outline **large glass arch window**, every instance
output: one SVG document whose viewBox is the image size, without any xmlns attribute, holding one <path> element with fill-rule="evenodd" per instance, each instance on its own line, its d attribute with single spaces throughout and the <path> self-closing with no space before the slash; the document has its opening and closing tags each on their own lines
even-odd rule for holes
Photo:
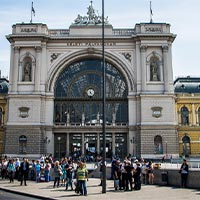
<svg viewBox="0 0 200 200">
<path fill-rule="evenodd" d="M 68 66 L 66 66 L 59 76 L 55 84 L 55 107 L 54 111 L 55 116 L 54 119 L 55 123 L 79 123 L 83 125 L 90 124 L 102 124 L 102 90 L 103 86 L 102 71 L 102 63 L 100 59 L 86 59 L 84 60 L 78 61 Z M 128 100 L 127 102 L 128 89 L 126 81 L 124 77 L 120 71 L 114 66 L 108 62 L 105 63 L 106 71 L 106 78 L 105 76 L 106 84 L 106 124 L 127 123 L 128 119 Z"/>
<path fill-rule="evenodd" d="M 181 124 L 184 125 L 189 125 L 189 112 L 187 108 L 187 106 L 186 108 L 185 106 L 181 108 Z"/>
</svg>

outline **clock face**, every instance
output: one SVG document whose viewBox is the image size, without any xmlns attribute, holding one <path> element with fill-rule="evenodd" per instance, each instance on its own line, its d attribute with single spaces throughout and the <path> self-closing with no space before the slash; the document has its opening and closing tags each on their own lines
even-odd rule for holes
<svg viewBox="0 0 200 200">
<path fill-rule="evenodd" d="M 90 98 L 91 97 L 94 95 L 94 90 L 91 88 L 87 90 L 87 94 Z"/>
</svg>

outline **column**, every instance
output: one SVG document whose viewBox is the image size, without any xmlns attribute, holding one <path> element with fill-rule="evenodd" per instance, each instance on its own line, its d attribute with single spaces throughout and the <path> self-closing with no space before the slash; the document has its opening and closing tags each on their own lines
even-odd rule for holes
<svg viewBox="0 0 200 200">
<path fill-rule="evenodd" d="M 42 59 L 41 64 L 42 62 L 40 71 L 41 75 L 41 85 L 40 87 L 41 91 L 45 91 L 45 82 L 47 75 L 47 62 L 46 64 L 47 57 L 46 42 L 43 42 L 42 45 L 42 56 L 41 61 Z"/>
<path fill-rule="evenodd" d="M 168 57 L 168 69 L 169 77 L 169 81 L 170 87 L 169 85 L 170 93 L 171 91 L 174 92 L 174 84 L 173 75 L 172 60 L 172 45 L 170 42 L 169 46 Z"/>
<path fill-rule="evenodd" d="M 18 79 L 20 82 L 23 81 L 23 63 L 21 62 L 19 62 L 19 74 Z"/>
<path fill-rule="evenodd" d="M 199 119 L 198 110 L 195 111 L 196 116 L 195 114 L 196 118 L 196 125 L 199 125 Z"/>
<path fill-rule="evenodd" d="M 69 144 L 70 146 L 69 139 L 70 138 L 69 135 L 71 133 L 66 133 L 66 153 L 68 157 L 69 155 Z"/>
<path fill-rule="evenodd" d="M 9 78 L 10 76 L 9 84 L 10 92 L 14 91 L 13 90 L 13 86 L 14 74 L 14 70 L 13 72 L 14 68 L 14 46 L 12 42 L 11 47 L 10 51 L 11 49 L 10 61 L 10 71 Z"/>
<path fill-rule="evenodd" d="M 142 88 L 142 92 L 145 92 L 146 90 L 146 80 L 147 80 L 146 76 L 147 72 L 146 65 L 146 54 L 147 46 L 142 46 L 140 47 L 141 53 L 141 67 L 142 71 L 141 72 Z M 140 66 L 136 67 L 139 68 L 139 67 Z"/>
<path fill-rule="evenodd" d="M 35 91 L 38 92 L 40 91 L 40 73 L 41 59 L 41 47 L 36 47 L 36 61 L 35 72 L 32 77 L 34 77 L 35 74 Z"/>
<path fill-rule="evenodd" d="M 98 131 L 97 136 L 97 153 L 99 154 L 101 152 L 100 147 L 100 133 Z"/>
<path fill-rule="evenodd" d="M 195 126 L 196 124 L 195 112 L 195 108 L 193 103 L 192 106 L 192 125 Z"/>
<path fill-rule="evenodd" d="M 168 46 L 166 45 L 162 47 L 163 49 L 163 62 L 164 62 L 163 66 L 164 70 L 163 69 L 164 73 L 164 89 L 167 94 L 169 91 L 169 72 L 168 67 L 169 69 L 168 62 Z"/>
<path fill-rule="evenodd" d="M 182 112 L 178 111 L 178 125 L 181 125 L 181 113 Z"/>
<path fill-rule="evenodd" d="M 12 76 L 13 80 L 13 91 L 16 92 L 17 92 L 17 88 L 18 76 L 18 68 L 19 56 L 19 52 L 20 48 L 18 47 L 14 47 L 14 56 L 13 71 L 13 78 Z"/>
<path fill-rule="evenodd" d="M 83 147 L 85 147 L 84 134 L 84 133 L 81 134 L 82 138 L 82 142 L 80 143 L 82 143 L 81 148 L 82 155 L 86 154 L 85 153 L 85 148 Z"/>
<path fill-rule="evenodd" d="M 137 41 L 136 44 L 136 67 L 137 65 L 136 69 L 136 73 L 138 78 L 137 79 L 138 84 L 137 86 L 137 90 L 140 91 L 141 91 L 141 86 L 142 82 L 141 77 L 142 79 L 141 71 L 141 66 L 140 68 L 141 64 L 140 60 L 141 62 L 140 58 L 141 60 L 140 55 L 140 42 Z"/>
<path fill-rule="evenodd" d="M 115 154 L 115 133 L 112 133 L 112 152 L 114 156 Z"/>
</svg>

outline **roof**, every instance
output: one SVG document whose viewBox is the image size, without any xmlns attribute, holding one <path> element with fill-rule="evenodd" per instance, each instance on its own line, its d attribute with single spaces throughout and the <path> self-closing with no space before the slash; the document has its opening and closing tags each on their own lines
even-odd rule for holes
<svg viewBox="0 0 200 200">
<path fill-rule="evenodd" d="M 187 76 L 189 77 L 177 78 L 174 82 L 174 92 L 177 93 L 200 93 L 200 77 L 193 77 Z"/>
</svg>

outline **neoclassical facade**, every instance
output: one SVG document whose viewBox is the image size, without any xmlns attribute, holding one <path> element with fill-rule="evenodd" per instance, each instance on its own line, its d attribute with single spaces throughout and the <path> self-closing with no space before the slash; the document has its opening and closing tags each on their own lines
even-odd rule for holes
<svg viewBox="0 0 200 200">
<path fill-rule="evenodd" d="M 68 29 L 48 29 L 47 24 L 37 23 L 25 23 L 13 25 L 11 34 L 6 36 L 11 45 L 10 88 L 8 98 L 9 102 L 8 119 L 6 126 L 6 141 L 5 152 L 9 155 L 21 155 L 36 156 L 53 153 L 56 158 L 65 155 L 72 155 L 102 152 L 102 87 L 103 83 L 102 74 L 102 18 L 96 15 L 92 5 L 90 5 L 86 16 L 78 16 Z M 106 74 L 105 78 L 106 86 L 106 148 L 107 156 L 116 155 L 122 157 L 128 154 L 145 157 L 159 157 L 167 153 L 174 156 L 178 156 L 178 141 L 176 127 L 175 100 L 173 84 L 172 55 L 171 50 L 175 35 L 170 32 L 170 25 L 165 23 L 137 23 L 133 29 L 116 29 L 105 19 L 105 68 Z"/>
<path fill-rule="evenodd" d="M 178 116 L 178 127 L 179 149 L 180 155 L 187 156 L 199 156 L 200 154 L 200 120 L 200 78 L 191 77 L 187 76 L 189 77 L 185 77 L 177 78 L 174 83 L 175 88 L 176 100 L 176 108 Z"/>
</svg>

